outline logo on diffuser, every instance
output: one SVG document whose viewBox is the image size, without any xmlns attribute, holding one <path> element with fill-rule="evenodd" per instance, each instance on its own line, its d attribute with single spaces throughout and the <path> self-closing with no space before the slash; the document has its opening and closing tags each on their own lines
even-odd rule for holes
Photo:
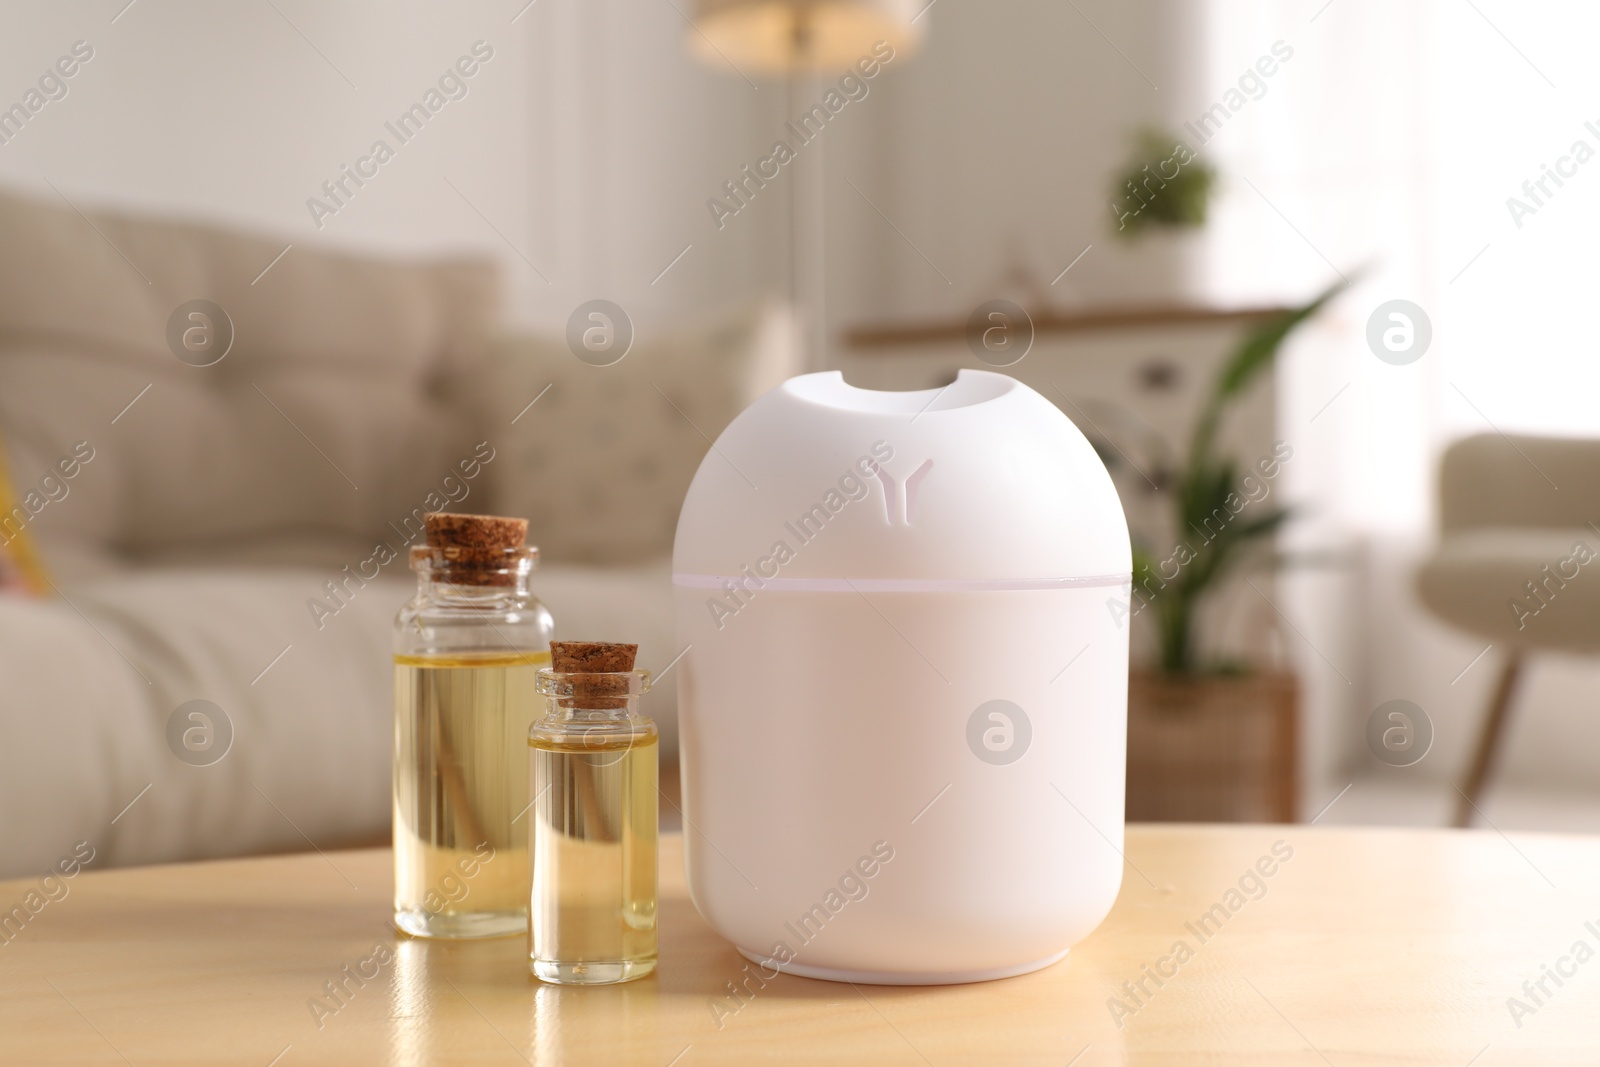
<svg viewBox="0 0 1600 1067">
<path fill-rule="evenodd" d="M 886 517 L 890 525 L 904 524 L 908 526 L 912 524 L 917 491 L 924 477 L 933 465 L 932 459 L 927 459 L 904 479 L 904 497 L 902 501 L 897 480 L 880 465 L 875 465 L 872 472 L 883 486 Z"/>
</svg>

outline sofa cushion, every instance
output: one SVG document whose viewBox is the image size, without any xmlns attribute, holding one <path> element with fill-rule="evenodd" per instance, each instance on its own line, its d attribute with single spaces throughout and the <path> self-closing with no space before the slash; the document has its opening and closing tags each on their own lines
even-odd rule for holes
<svg viewBox="0 0 1600 1067">
<path fill-rule="evenodd" d="M 95 553 L 145 553 L 250 535 L 311 530 L 373 537 L 416 506 L 474 447 L 471 418 L 463 397 L 493 321 L 496 275 L 488 262 L 393 263 L 295 246 L 273 263 L 287 243 L 192 223 L 137 218 L 0 194 L 0 395 L 0 428 L 20 493 L 76 452 L 93 454 L 66 496 L 30 519 L 43 554 L 82 562 Z M 179 359 L 169 338 L 169 321 L 223 337 L 231 320 L 231 346 L 219 362 L 200 367 Z M 180 308 L 195 300 L 211 301 L 226 314 L 216 321 L 193 320 Z"/>
<path fill-rule="evenodd" d="M 489 427 L 503 457 L 489 473 L 496 510 L 530 518 L 529 538 L 551 560 L 596 563 L 632 562 L 670 553 L 678 512 L 691 478 L 715 437 L 752 401 L 797 371 L 791 315 L 778 304 L 765 304 L 653 336 L 641 334 L 623 359 L 609 366 L 595 366 L 578 359 L 561 338 L 506 337 L 492 345 L 485 382 Z"/>
<path fill-rule="evenodd" d="M 211 568 L 145 568 L 77 585 L 62 599 L 39 601 L 0 596 L 0 676 L 7 684 L 0 724 L 0 811 L 14 815 L 0 829 L 0 879 L 42 870 L 78 841 L 89 840 L 105 865 L 138 864 L 374 842 L 387 836 L 391 819 L 391 618 L 415 587 L 406 573 L 388 573 L 364 587 L 319 628 L 305 606 L 328 575 L 306 567 Z M 550 607 L 560 636 L 638 641 L 641 665 L 659 673 L 676 655 L 668 567 L 664 560 L 634 569 L 551 568 L 534 572 L 534 588 Z M 177 754 L 170 725 L 177 710 L 194 699 L 209 701 L 227 718 L 205 723 L 179 714 L 180 731 L 205 727 L 213 744 L 229 729 L 232 742 L 216 762 L 186 761 Z M 675 686 L 670 675 L 642 709 L 662 725 L 664 760 L 675 758 Z"/>
</svg>

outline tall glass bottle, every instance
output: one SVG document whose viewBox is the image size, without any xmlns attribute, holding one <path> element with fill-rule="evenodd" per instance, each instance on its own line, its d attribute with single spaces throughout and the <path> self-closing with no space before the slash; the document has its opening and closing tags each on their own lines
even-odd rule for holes
<svg viewBox="0 0 1600 1067">
<path fill-rule="evenodd" d="M 638 714 L 639 697 L 650 687 L 649 672 L 563 673 L 546 668 L 538 672 L 538 690 L 547 700 L 547 711 L 529 732 L 532 793 L 533 876 L 530 916 L 530 971 L 542 981 L 565 984 L 608 984 L 642 977 L 654 971 L 657 962 L 658 840 L 658 732 L 654 723 Z"/>
<path fill-rule="evenodd" d="M 550 661 L 551 615 L 527 588 L 538 550 L 520 544 L 510 547 L 416 546 L 411 551 L 410 563 L 418 578 L 418 592 L 397 615 L 394 638 L 395 734 L 394 738 L 393 831 L 395 866 L 395 925 L 404 932 L 423 937 L 462 938 L 505 936 L 525 932 L 528 920 L 528 777 L 523 756 L 528 731 L 541 703 L 535 692 L 535 672 Z"/>
</svg>

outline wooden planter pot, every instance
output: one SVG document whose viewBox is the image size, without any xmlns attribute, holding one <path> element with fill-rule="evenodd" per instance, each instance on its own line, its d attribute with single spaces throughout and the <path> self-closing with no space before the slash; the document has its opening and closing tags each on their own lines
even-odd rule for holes
<svg viewBox="0 0 1600 1067">
<path fill-rule="evenodd" d="M 1269 671 L 1241 677 L 1211 676 L 1178 677 L 1136 669 L 1130 675 L 1128 727 L 1127 816 L 1128 821 L 1294 822 L 1298 784 L 1298 692 L 1294 675 Z"/>
</svg>

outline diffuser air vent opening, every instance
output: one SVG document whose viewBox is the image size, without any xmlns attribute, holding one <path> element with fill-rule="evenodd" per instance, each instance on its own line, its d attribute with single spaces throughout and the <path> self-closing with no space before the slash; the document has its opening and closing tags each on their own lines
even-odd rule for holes
<svg viewBox="0 0 1600 1067">
<path fill-rule="evenodd" d="M 941 388 L 909 391 L 883 391 L 860 388 L 847 383 L 840 371 L 821 372 L 792 379 L 781 387 L 797 398 L 822 406 L 840 410 L 874 414 L 904 414 L 914 416 L 974 406 L 1000 398 L 1018 387 L 1014 379 L 998 374 L 979 374 L 962 369 L 954 382 Z"/>
</svg>

